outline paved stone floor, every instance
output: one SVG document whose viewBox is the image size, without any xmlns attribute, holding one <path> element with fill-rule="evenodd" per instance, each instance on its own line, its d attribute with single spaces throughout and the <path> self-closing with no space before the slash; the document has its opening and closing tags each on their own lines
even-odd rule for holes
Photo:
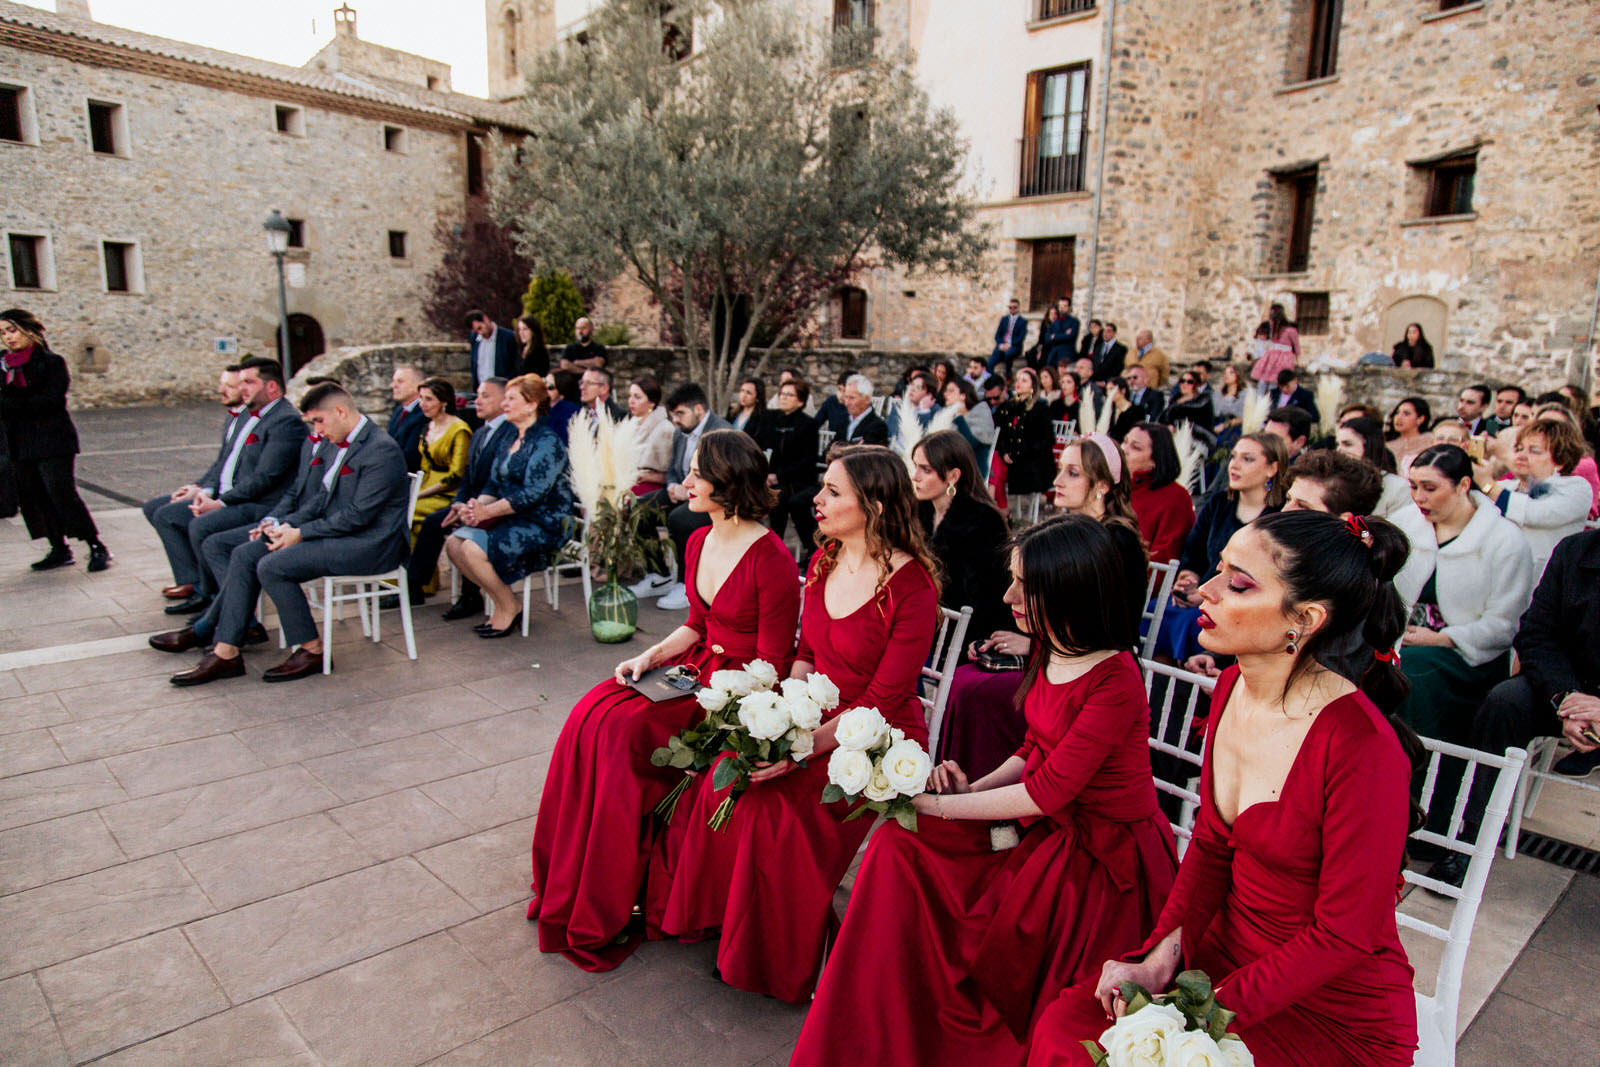
<svg viewBox="0 0 1600 1067">
<path fill-rule="evenodd" d="M 782 1064 L 803 1020 L 803 1010 L 722 987 L 709 977 L 715 946 L 648 945 L 616 972 L 592 976 L 538 952 L 525 912 L 529 842 L 549 753 L 568 708 L 618 657 L 588 637 L 576 584 L 564 587 L 559 614 L 536 599 L 531 639 L 484 642 L 438 618 L 438 603 L 416 611 L 419 660 L 407 659 L 394 612 L 385 614 L 382 643 L 364 641 L 353 619 L 334 628 L 335 674 L 278 687 L 259 683 L 277 650 L 252 652 L 249 677 L 181 691 L 165 680 L 190 657 L 168 657 L 145 648 L 143 635 L 169 627 L 157 591 L 169 579 L 155 538 L 127 500 L 141 500 L 204 465 L 208 448 L 182 445 L 211 414 L 203 409 L 85 412 L 80 472 L 117 563 L 95 577 L 76 567 L 36 576 L 26 566 L 38 552 L 13 519 L 0 528 L 0 738 L 0 1063 L 421 1063 Z M 1496 863 L 1473 943 L 1463 998 L 1461 1064 L 1593 1062 L 1600 1022 L 1592 992 L 1600 978 L 1590 947 L 1600 926 L 1600 881 L 1522 857 Z M 1588 844 L 1597 832 L 1595 795 L 1554 787 L 1540 806 L 1541 830 Z M 641 621 L 651 635 L 667 632 L 678 618 L 647 607 Z M 1429 914 L 1438 901 L 1414 893 L 1405 907 Z M 1431 948 L 1413 945 L 1419 973 L 1430 973 Z"/>
</svg>

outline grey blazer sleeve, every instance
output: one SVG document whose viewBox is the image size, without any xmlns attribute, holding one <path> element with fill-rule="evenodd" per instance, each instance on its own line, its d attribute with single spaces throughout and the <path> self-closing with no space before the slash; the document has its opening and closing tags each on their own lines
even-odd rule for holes
<svg viewBox="0 0 1600 1067">
<path fill-rule="evenodd" d="M 378 428 L 369 424 L 369 433 L 359 449 L 352 448 L 346 455 L 344 466 L 349 472 L 336 475 L 333 492 L 329 495 L 322 515 L 298 527 L 303 540 L 349 536 L 372 529 L 384 513 L 394 509 L 396 495 L 400 497 L 399 508 L 403 511 L 408 488 L 405 460 L 398 445 Z"/>
<path fill-rule="evenodd" d="M 302 445 L 306 436 L 304 422 L 286 400 L 280 400 L 268 417 L 260 421 L 254 431 L 261 441 L 253 461 L 246 468 L 245 457 L 241 456 L 240 469 L 236 472 L 232 488 L 219 497 L 225 504 L 233 504 L 270 500 L 281 492 L 293 476 Z"/>
</svg>

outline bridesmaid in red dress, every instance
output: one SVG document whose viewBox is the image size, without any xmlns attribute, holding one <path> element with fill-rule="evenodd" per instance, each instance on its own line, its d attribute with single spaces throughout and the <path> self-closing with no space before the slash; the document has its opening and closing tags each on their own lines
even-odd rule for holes
<svg viewBox="0 0 1600 1067">
<path fill-rule="evenodd" d="M 613 678 L 600 683 L 576 705 L 563 727 L 546 778 L 532 845 L 533 891 L 527 918 L 538 921 L 541 950 L 562 953 L 588 971 L 614 969 L 635 947 L 640 938 L 627 929 L 633 908 L 639 904 L 656 826 L 652 811 L 682 773 L 652 766 L 649 755 L 703 714 L 692 694 L 654 703 L 624 683 L 661 664 L 685 664 L 696 669 L 700 678 L 760 657 L 785 672 L 793 658 L 799 595 L 792 558 L 782 541 L 759 521 L 772 502 L 764 455 L 747 434 L 723 429 L 702 435 L 686 481 L 690 510 L 711 516 L 711 526 L 696 531 L 688 540 L 685 573 L 690 599 L 689 620 L 653 647 L 618 665 Z"/>
<path fill-rule="evenodd" d="M 854 886 L 846 918 L 790 1063 L 817 1067 L 840 1062 L 1023 1065 L 1031 1022 L 1061 989 L 1096 972 L 1105 956 L 1131 951 L 1149 933 L 1170 891 L 1177 865 L 1175 842 L 1152 783 L 1148 744 L 1150 715 L 1137 660 L 1129 649 L 1137 640 L 1138 612 L 1123 590 L 1122 549 L 1104 525 L 1089 516 L 1067 515 L 1032 527 L 1017 538 L 1005 602 L 1035 648 L 1025 679 L 1027 734 L 1021 749 L 993 772 L 970 784 L 954 761 L 936 768 L 928 793 L 917 799 L 919 833 L 888 822 L 873 838 Z M 994 834 L 1017 831 L 1010 821 L 1021 823 L 1019 844 L 996 852 Z"/>
<path fill-rule="evenodd" d="M 875 706 L 893 726 L 926 745 L 926 722 L 915 692 L 919 672 L 929 653 L 939 619 L 934 564 L 922 538 L 913 490 L 903 459 L 882 446 L 853 446 L 839 451 L 827 470 L 816 503 L 821 548 L 813 557 L 806 582 L 800 642 L 791 676 L 801 678 L 814 671 L 827 675 L 841 691 L 837 708 L 816 732 L 814 754 L 804 766 L 786 760 L 756 772 L 723 831 L 711 831 L 706 822 L 726 793 L 711 788 L 708 774 L 686 793 L 652 863 L 648 918 L 652 935 L 695 939 L 721 930 L 717 967 L 723 982 L 795 1003 L 806 1001 L 814 988 L 827 940 L 837 926 L 832 897 L 873 822 L 866 817 L 843 823 L 850 809 L 843 803 L 821 804 L 836 714 L 857 706 Z"/>
<path fill-rule="evenodd" d="M 1234 534 L 1221 558 L 1221 572 L 1202 587 L 1201 642 L 1209 651 L 1239 658 L 1219 679 L 1209 717 L 1198 820 L 1172 894 L 1152 934 L 1130 961 L 1109 960 L 1098 979 L 1067 990 L 1045 1013 L 1034 1033 L 1030 1065 L 1089 1064 L 1079 1040 L 1097 1038 L 1121 1004 L 1117 984 L 1130 979 L 1152 991 L 1165 990 L 1181 968 L 1201 968 L 1214 980 L 1218 1003 L 1238 1014 L 1234 1026 L 1261 1067 L 1400 1067 L 1412 1064 L 1417 1035 L 1411 968 L 1396 932 L 1395 905 L 1408 827 L 1420 825 L 1407 793 L 1416 738 L 1392 716 L 1408 687 L 1389 651 L 1402 632 L 1406 614 L 1391 581 L 1409 551 L 1404 535 L 1383 520 L 1345 521 L 1322 513 L 1299 511 L 1265 515 Z"/>
</svg>

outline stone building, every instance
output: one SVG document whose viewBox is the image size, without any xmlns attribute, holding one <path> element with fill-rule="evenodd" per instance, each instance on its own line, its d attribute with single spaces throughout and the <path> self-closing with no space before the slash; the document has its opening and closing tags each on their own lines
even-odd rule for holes
<svg viewBox="0 0 1600 1067">
<path fill-rule="evenodd" d="M 201 395 L 214 388 L 217 368 L 244 352 L 276 354 L 279 316 L 276 270 L 261 225 L 271 209 L 280 208 L 293 227 L 286 259 L 292 354 L 296 364 L 339 344 L 438 339 L 421 315 L 418 287 L 438 258 L 433 233 L 438 215 L 459 210 L 482 186 L 483 135 L 515 125 L 515 108 L 452 92 L 448 65 L 360 40 L 352 8 L 337 11 L 335 38 L 301 68 L 276 64 L 93 22 L 85 0 L 72 0 L 53 13 L 0 0 L 0 170 L 5 176 L 0 218 L 4 303 L 31 308 L 46 322 L 52 344 L 73 366 L 77 403 L 107 403 Z"/>
</svg>

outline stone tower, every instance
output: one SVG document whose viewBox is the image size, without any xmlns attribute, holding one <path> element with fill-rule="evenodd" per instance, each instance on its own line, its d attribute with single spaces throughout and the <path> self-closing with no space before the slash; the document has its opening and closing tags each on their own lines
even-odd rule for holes
<svg viewBox="0 0 1600 1067">
<path fill-rule="evenodd" d="M 555 0 L 485 0 L 488 86 L 490 98 L 502 99 L 522 93 L 525 73 L 532 58 L 555 43 Z"/>
</svg>

